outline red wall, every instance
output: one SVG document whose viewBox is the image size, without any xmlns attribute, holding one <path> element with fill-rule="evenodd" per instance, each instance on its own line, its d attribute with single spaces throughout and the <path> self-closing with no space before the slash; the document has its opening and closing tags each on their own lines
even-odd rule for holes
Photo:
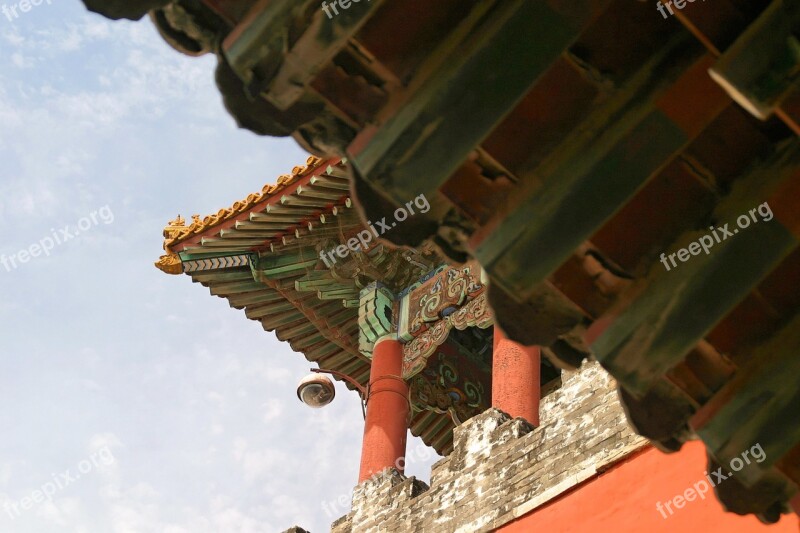
<svg viewBox="0 0 800 533">
<path fill-rule="evenodd" d="M 702 479 L 706 469 L 705 454 L 703 444 L 697 441 L 686 444 L 680 453 L 666 455 L 652 448 L 581 485 L 576 489 L 497 530 L 506 533 L 547 532 L 626 533 L 630 532 L 663 533 L 797 533 L 799 529 L 797 515 L 783 515 L 778 524 L 766 526 L 752 516 L 744 517 L 724 512 L 710 488 L 703 499 L 697 498 L 678 509 L 671 515 L 665 509 L 666 518 L 657 510 L 656 503 L 669 501 Z"/>
</svg>

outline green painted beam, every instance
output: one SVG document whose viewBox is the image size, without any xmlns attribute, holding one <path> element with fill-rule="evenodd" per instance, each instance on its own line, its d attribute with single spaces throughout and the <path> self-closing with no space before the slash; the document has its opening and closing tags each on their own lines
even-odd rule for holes
<svg viewBox="0 0 800 533">
<path fill-rule="evenodd" d="M 686 76 L 707 76 L 704 72 L 696 73 L 695 65 L 708 63 L 709 59 L 687 34 L 677 34 L 609 100 L 595 110 L 557 150 L 533 172 L 544 185 L 529 192 L 520 191 L 519 200 L 511 198 L 510 215 L 498 219 L 491 233 L 475 246 L 474 254 L 494 282 L 522 303 L 532 297 L 539 284 L 561 265 L 619 209 L 668 161 L 682 150 L 699 131 L 689 132 L 658 106 L 661 99 L 675 91 L 674 84 Z M 710 121 L 721 109 L 712 113 L 698 109 Z M 694 111 L 692 102 L 687 102 L 683 113 Z M 726 99 L 720 90 L 720 100 Z"/>
<path fill-rule="evenodd" d="M 325 318 L 326 324 L 331 327 L 339 327 L 349 323 L 357 323 L 357 313 L 353 310 L 347 310 L 338 306 L 337 306 L 340 311 L 333 313 Z"/>
<path fill-rule="evenodd" d="M 800 369 L 800 317 L 799 315 L 773 337 L 752 352 L 748 363 L 695 417 L 709 420 L 695 430 L 715 457 L 724 464 L 730 464 L 732 459 L 741 458 L 743 453 L 758 444 L 766 456 L 759 462 L 751 458 L 736 475 L 747 485 L 753 485 L 779 460 L 800 442 L 800 388 L 798 384 Z"/>
<path fill-rule="evenodd" d="M 239 281 L 253 281 L 252 273 L 249 268 L 245 267 L 242 269 L 235 269 L 219 271 L 205 272 L 193 272 L 189 274 L 194 282 L 216 282 Z"/>
<path fill-rule="evenodd" d="M 299 292 L 316 292 L 321 289 L 328 288 L 335 288 L 339 286 L 339 283 L 335 280 L 331 278 L 322 279 L 310 281 L 311 280 L 295 280 L 295 290 Z"/>
<path fill-rule="evenodd" d="M 228 300 L 232 306 L 236 307 L 254 304 L 266 303 L 284 300 L 283 296 L 273 290 L 268 288 L 262 284 L 260 284 L 259 289 L 253 292 L 228 296 Z"/>
<path fill-rule="evenodd" d="M 211 285 L 210 290 L 212 295 L 226 296 L 230 294 L 236 294 L 257 291 L 263 288 L 263 285 L 256 281 L 250 280 L 251 281 L 232 282 L 216 283 Z"/>
<path fill-rule="evenodd" d="M 777 153 L 769 163 L 738 181 L 733 191 L 715 210 L 714 217 L 721 224 L 729 223 L 733 235 L 713 245 L 708 255 L 702 253 L 668 271 L 658 262 L 651 270 L 646 291 L 615 319 L 592 346 L 596 358 L 633 394 L 641 396 L 668 370 L 673 367 L 785 257 L 798 246 L 798 239 L 776 219 L 754 223 L 745 229 L 738 230 L 736 219 L 764 202 L 784 180 L 800 178 L 800 139 Z M 666 254 L 673 253 L 710 233 L 710 229 L 685 235 Z"/>
<path fill-rule="evenodd" d="M 204 250 L 198 247 L 199 248 L 193 248 L 192 251 L 184 251 L 178 252 L 182 262 L 196 260 L 209 259 L 212 257 L 226 257 L 243 255 L 243 251 L 235 250 L 228 251 L 222 250 Z"/>
<path fill-rule="evenodd" d="M 306 320 L 303 320 L 296 325 L 288 327 L 283 327 L 278 331 L 278 335 L 279 340 L 290 340 L 298 336 L 306 334 L 317 330 L 315 325 L 311 322 Z"/>
<path fill-rule="evenodd" d="M 493 282 L 503 286 L 507 293 L 523 298 L 531 297 L 534 289 L 571 256 L 578 247 L 635 194 L 638 189 L 688 140 L 682 131 L 657 110 L 647 116 L 588 170 L 579 169 L 586 160 L 572 160 L 547 177 L 547 184 L 532 200 L 503 221 L 496 233 L 475 250 L 475 255 L 490 275 Z"/>
<path fill-rule="evenodd" d="M 337 280 L 333 278 L 329 270 L 321 270 L 319 271 L 311 271 L 305 276 L 295 281 L 295 289 L 300 292 L 305 291 L 316 291 L 321 289 L 327 291 L 326 287 L 333 289 L 343 289 L 347 288 L 359 292 L 355 287 L 355 280 Z"/>
<path fill-rule="evenodd" d="M 271 254 L 259 257 L 257 261 L 253 260 L 253 268 L 267 277 L 271 279 L 275 279 L 284 278 L 288 275 L 296 275 L 297 271 L 312 270 L 320 259 L 311 252 L 299 253 L 295 253 L 277 254 Z"/>
<path fill-rule="evenodd" d="M 322 333 L 317 331 L 317 333 L 315 334 L 300 338 L 295 338 L 290 340 L 290 344 L 295 351 L 303 351 L 308 357 L 309 355 L 307 351 L 310 347 L 323 342 L 332 347 L 331 349 L 339 350 L 340 348 L 332 343 L 330 343 Z"/>
<path fill-rule="evenodd" d="M 303 317 L 302 313 L 293 307 L 292 309 L 282 312 L 270 315 L 260 319 L 260 321 L 265 329 L 272 331 L 281 326 L 291 324 L 297 321 Z"/>
<path fill-rule="evenodd" d="M 771 4 L 725 52 L 710 72 L 713 78 L 741 105 L 755 116 L 763 120 L 769 118 L 787 95 L 800 87 L 800 4 L 795 0 L 773 0 Z"/>
<path fill-rule="evenodd" d="M 533 84 L 578 36 L 583 28 L 599 9 L 610 2 L 574 1 L 568 15 L 555 11 L 550 2 L 523 0 L 505 0 L 493 3 L 488 1 L 477 3 L 474 14 L 462 23 L 469 31 L 454 31 L 460 41 L 445 43 L 449 48 L 435 73 L 374 136 L 363 150 L 356 154 L 349 153 L 351 162 L 374 189 L 399 205 L 422 193 L 433 199 L 435 192 L 466 159 L 468 155 L 517 104 Z"/>
<path fill-rule="evenodd" d="M 380 6 L 384 0 L 366 0 L 362 2 L 352 2 L 347 10 L 335 2 L 327 2 L 327 15 L 321 3 L 307 0 L 272 0 L 260 2 L 243 23 L 240 33 L 226 39 L 224 46 L 225 55 L 230 64 L 240 77 L 247 82 L 252 95 L 264 92 L 267 98 L 280 109 L 287 110 L 302 97 L 308 86 L 316 77 L 350 41 L 367 20 Z M 296 39 L 288 34 L 300 34 Z M 304 25 L 303 29 L 298 28 L 299 23 Z"/>
<path fill-rule="evenodd" d="M 285 300 L 283 301 L 275 302 L 258 305 L 247 306 L 245 313 L 248 319 L 256 320 L 286 311 L 296 309 L 292 302 Z"/>
<path fill-rule="evenodd" d="M 384 0 L 368 0 L 357 2 L 351 2 L 349 9 L 343 9 L 340 4 L 328 3 L 328 14 L 324 15 L 321 5 L 318 14 L 313 15 L 310 27 L 294 44 L 287 54 L 285 62 L 274 76 L 267 92 L 267 97 L 279 108 L 285 110 L 298 101 L 307 87 L 317 76 L 348 44 L 372 14 L 376 12 Z M 338 4 L 339 14 L 332 13 Z"/>
<path fill-rule="evenodd" d="M 339 171 L 343 177 L 339 178 L 333 177 L 333 173 L 329 172 L 334 170 L 329 164 L 328 169 L 331 171 L 326 171 L 326 174 L 321 176 L 312 176 L 309 181 L 309 185 L 346 192 L 350 191 L 349 179 L 344 171 L 340 170 Z"/>
<path fill-rule="evenodd" d="M 276 63 L 282 61 L 290 29 L 296 27 L 297 23 L 303 19 L 303 15 L 313 9 L 316 2 L 309 0 L 258 0 L 232 33 L 228 35 L 222 44 L 222 50 L 230 66 L 245 83 L 253 97 L 265 89 L 271 79 L 270 73 L 264 72 L 253 73 L 262 64 Z"/>
<path fill-rule="evenodd" d="M 359 290 L 355 287 L 333 287 L 329 289 L 322 289 L 317 291 L 317 297 L 322 300 L 339 300 L 352 298 L 358 296 Z"/>
<path fill-rule="evenodd" d="M 342 351 L 347 351 L 323 337 L 323 339 L 315 343 L 311 343 L 305 344 L 304 352 L 308 358 L 313 356 L 316 360 L 321 357 L 326 357 Z"/>
<path fill-rule="evenodd" d="M 359 298 L 358 323 L 359 351 L 366 356 L 371 356 L 372 348 L 375 342 L 381 337 L 393 331 L 392 317 L 394 306 L 394 296 L 388 288 L 374 282 L 361 290 Z"/>
<path fill-rule="evenodd" d="M 243 235 L 243 238 L 228 238 L 224 239 L 220 238 L 213 238 L 201 237 L 201 246 L 206 249 L 213 249 L 222 252 L 221 256 L 228 250 L 232 251 L 237 250 L 241 253 L 249 248 L 263 245 L 265 239 L 248 237 Z M 228 254 L 232 255 L 236 254 Z"/>
</svg>

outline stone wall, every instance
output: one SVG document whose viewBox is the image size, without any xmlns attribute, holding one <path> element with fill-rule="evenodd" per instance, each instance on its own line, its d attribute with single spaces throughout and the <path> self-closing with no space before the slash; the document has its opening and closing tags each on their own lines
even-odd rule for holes
<svg viewBox="0 0 800 533">
<path fill-rule="evenodd" d="M 331 530 L 335 533 L 364 532 L 462 532 L 489 531 L 525 514 L 602 471 L 648 443 L 629 428 L 618 400 L 613 379 L 595 363 L 586 363 L 578 372 L 563 372 L 562 387 L 543 398 L 541 406 L 541 426 L 534 429 L 522 419 L 514 419 L 495 409 L 487 410 L 454 430 L 454 452 L 433 465 L 430 487 L 413 477 L 407 478 L 392 468 L 354 488 L 352 511 L 334 523 Z"/>
</svg>

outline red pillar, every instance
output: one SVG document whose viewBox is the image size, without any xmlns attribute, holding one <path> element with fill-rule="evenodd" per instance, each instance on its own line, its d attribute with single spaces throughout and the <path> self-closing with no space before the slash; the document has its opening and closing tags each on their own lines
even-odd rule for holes
<svg viewBox="0 0 800 533">
<path fill-rule="evenodd" d="M 399 461 L 405 454 L 409 408 L 408 397 L 409 391 L 407 383 L 402 379 L 402 366 L 403 356 L 402 345 L 393 334 L 381 338 L 374 344 L 370 378 L 370 384 L 366 415 L 359 480 L 359 484 L 387 467 L 394 467 L 402 472 L 403 461 Z"/>
<path fill-rule="evenodd" d="M 540 348 L 536 346 L 532 347 L 526 347 L 508 339 L 499 327 L 495 324 L 494 328 L 493 351 L 492 387 L 492 406 L 505 412 L 514 417 L 521 417 L 534 426 L 539 426 L 540 376 Z"/>
</svg>

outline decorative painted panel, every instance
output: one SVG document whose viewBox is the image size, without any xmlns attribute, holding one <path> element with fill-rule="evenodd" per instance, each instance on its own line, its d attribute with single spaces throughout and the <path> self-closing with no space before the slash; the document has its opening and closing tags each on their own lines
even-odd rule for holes
<svg viewBox="0 0 800 533">
<path fill-rule="evenodd" d="M 205 259 L 189 260 L 183 262 L 183 271 L 187 273 L 230 268 L 245 266 L 250 264 L 250 254 L 243 254 L 241 255 L 214 257 Z"/>
<path fill-rule="evenodd" d="M 410 401 L 415 411 L 427 410 L 450 415 L 457 426 L 489 407 L 491 392 L 491 375 L 483 371 L 468 358 L 463 355 L 457 346 L 445 341 L 429 359 L 425 368 L 410 380 Z"/>
<path fill-rule="evenodd" d="M 453 328 L 461 330 L 471 327 L 487 328 L 493 324 L 493 317 L 485 293 L 481 292 L 475 299 L 436 322 L 428 329 L 403 346 L 404 357 L 403 364 L 403 377 L 407 379 L 415 375 L 426 366 L 427 358 L 436 351 L 438 347 L 444 343 Z"/>
<path fill-rule="evenodd" d="M 410 341 L 432 327 L 440 320 L 448 316 L 483 292 L 484 288 L 480 281 L 480 266 L 469 264 L 461 268 L 439 267 L 421 281 L 411 286 L 401 295 L 399 310 L 398 333 L 399 338 L 405 341 Z"/>
<path fill-rule="evenodd" d="M 371 359 L 374 344 L 377 340 L 393 331 L 392 320 L 393 316 L 394 296 L 388 288 L 378 283 L 372 283 L 360 291 L 359 319 L 359 350 L 362 354 Z"/>
</svg>

